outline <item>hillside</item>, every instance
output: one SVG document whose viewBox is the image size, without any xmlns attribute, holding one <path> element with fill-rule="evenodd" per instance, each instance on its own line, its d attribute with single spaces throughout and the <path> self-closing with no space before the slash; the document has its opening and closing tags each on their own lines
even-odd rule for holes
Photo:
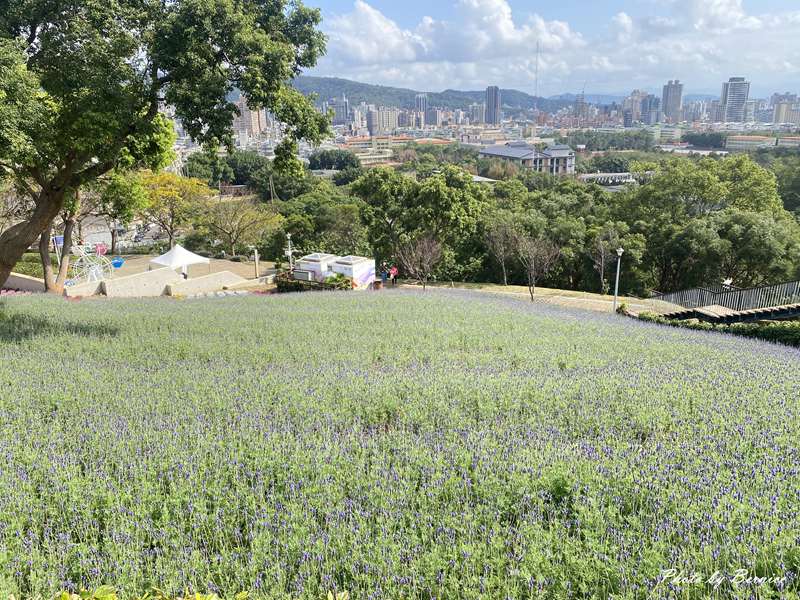
<svg viewBox="0 0 800 600">
<path fill-rule="evenodd" d="M 716 334 L 664 328 L 611 315 L 573 311 L 489 295 L 431 290 L 327 293 L 198 300 L 102 300 L 70 302 L 54 297 L 11 298 L 0 304 L 0 598 L 53 598 L 56 591 L 115 585 L 124 600 L 157 587 L 168 594 L 208 592 L 227 598 L 248 590 L 252 599 L 319 600 L 346 590 L 351 598 L 672 598 L 678 595 L 651 593 L 662 571 L 685 564 L 709 573 L 735 567 L 775 576 L 798 570 L 800 386 L 797 351 Z M 759 586 L 758 598 L 796 598 L 796 578 L 788 595 Z M 735 597 L 695 588 L 686 598 Z"/>
<path fill-rule="evenodd" d="M 412 108 L 415 102 L 415 98 L 419 91 L 409 89 L 367 84 L 339 78 L 303 76 L 296 78 L 294 86 L 304 94 L 316 94 L 319 102 L 332 98 L 341 97 L 343 93 L 353 105 L 363 102 L 380 106 L 397 106 L 403 108 Z M 466 108 L 472 103 L 485 101 L 485 91 L 468 91 L 446 90 L 441 92 L 427 92 L 429 106 L 453 109 Z M 529 94 L 516 90 L 501 90 L 502 103 L 506 110 L 528 110 L 536 107 L 537 99 Z M 550 112 L 555 111 L 569 104 L 568 102 L 538 98 L 539 109 Z"/>
</svg>

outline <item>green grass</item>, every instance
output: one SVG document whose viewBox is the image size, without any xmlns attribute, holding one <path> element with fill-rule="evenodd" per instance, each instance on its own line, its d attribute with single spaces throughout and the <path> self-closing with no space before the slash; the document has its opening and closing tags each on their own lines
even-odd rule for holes
<svg viewBox="0 0 800 600">
<path fill-rule="evenodd" d="M 612 315 L 571 312 L 496 295 L 435 291 L 308 294 L 200 300 L 90 300 L 75 302 L 43 297 L 10 298 L 0 311 L 0 596 L 48 597 L 58 590 L 114 585 L 124 599 L 157 587 L 173 595 L 187 590 L 231 595 L 247 589 L 253 597 L 321 599 L 329 592 L 350 591 L 350 598 L 712 598 L 710 586 L 683 586 L 675 593 L 660 581 L 666 568 L 706 574 L 746 569 L 761 576 L 779 577 L 800 571 L 800 372 L 797 351 L 742 338 L 662 327 Z M 759 598 L 797 598 L 797 579 L 788 579 L 788 592 L 770 583 L 759 588 Z M 751 597 L 752 588 L 737 592 L 724 583 L 713 598 Z"/>
<path fill-rule="evenodd" d="M 20 274 L 39 278 L 43 278 L 43 270 L 39 253 L 27 252 L 23 256 L 14 267 L 13 272 Z M 56 255 L 51 253 L 51 259 L 54 269 L 57 269 Z"/>
</svg>

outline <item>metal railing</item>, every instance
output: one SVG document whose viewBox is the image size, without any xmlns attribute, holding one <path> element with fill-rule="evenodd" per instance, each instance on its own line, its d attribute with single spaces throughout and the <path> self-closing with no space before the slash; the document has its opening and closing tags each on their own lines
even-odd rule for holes
<svg viewBox="0 0 800 600">
<path fill-rule="evenodd" d="M 738 291 L 738 288 L 728 285 L 721 284 L 714 286 L 694 288 L 665 294 L 656 294 L 655 297 L 659 300 L 687 308 L 697 308 L 711 305 L 716 303 L 715 299 L 718 294 L 734 291 Z"/>
<path fill-rule="evenodd" d="M 794 281 L 785 283 L 741 289 L 723 285 L 706 288 L 696 288 L 655 296 L 660 300 L 681 306 L 690 309 L 714 305 L 721 306 L 736 311 L 752 310 L 800 303 L 800 281 Z"/>
</svg>

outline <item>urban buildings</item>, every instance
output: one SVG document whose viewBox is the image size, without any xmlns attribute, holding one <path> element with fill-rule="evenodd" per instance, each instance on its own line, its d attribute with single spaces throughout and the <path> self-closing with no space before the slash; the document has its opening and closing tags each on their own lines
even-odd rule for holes
<svg viewBox="0 0 800 600">
<path fill-rule="evenodd" d="M 422 93 L 417 95 L 415 99 L 415 112 L 420 113 L 426 113 L 428 109 L 428 98 L 427 94 Z"/>
<path fill-rule="evenodd" d="M 731 77 L 728 82 L 723 83 L 722 93 L 720 101 L 722 122 L 727 122 L 742 123 L 746 121 L 746 106 L 749 98 L 750 84 L 744 77 Z"/>
<path fill-rule="evenodd" d="M 370 136 L 377 136 L 393 132 L 398 126 L 398 121 L 400 110 L 396 108 L 381 107 L 377 109 L 369 110 L 367 114 L 367 126 Z"/>
<path fill-rule="evenodd" d="M 661 121 L 661 99 L 654 95 L 647 95 L 642 99 L 641 108 L 641 122 L 648 125 L 655 125 Z"/>
<path fill-rule="evenodd" d="M 569 146 L 561 145 L 548 146 L 545 150 L 539 151 L 534 147 L 525 142 L 511 142 L 483 148 L 480 152 L 480 156 L 512 162 L 522 168 L 531 169 L 537 172 L 555 175 L 566 175 L 575 173 L 575 153 Z"/>
<path fill-rule="evenodd" d="M 642 104 L 644 100 L 648 95 L 646 92 L 636 89 L 623 102 L 623 112 L 630 112 L 632 122 L 642 122 Z"/>
<path fill-rule="evenodd" d="M 245 147 L 253 140 L 259 137 L 262 133 L 268 129 L 269 123 L 266 113 L 263 109 L 257 110 L 252 109 L 248 106 L 246 98 L 242 95 L 235 103 L 239 112 L 234 118 L 232 126 L 234 133 L 236 143 L 241 147 Z"/>
<path fill-rule="evenodd" d="M 469 115 L 471 125 L 482 124 L 486 121 L 485 120 L 486 104 L 481 104 L 475 103 L 470 106 Z"/>
<path fill-rule="evenodd" d="M 683 89 L 683 84 L 678 80 L 670 80 L 667 84 L 663 86 L 661 103 L 664 116 L 665 122 L 673 124 L 681 121 Z"/>
<path fill-rule="evenodd" d="M 781 101 L 775 104 L 773 108 L 773 123 L 778 124 L 800 124 L 800 105 L 796 101 Z"/>
<path fill-rule="evenodd" d="M 775 137 L 763 136 L 752 136 L 743 135 L 739 136 L 728 136 L 726 140 L 726 149 L 730 151 L 750 151 L 762 148 L 774 147 L 778 141 Z"/>
<path fill-rule="evenodd" d="M 489 86 L 486 90 L 486 107 L 485 122 L 489 125 L 499 125 L 502 119 L 501 106 L 501 96 L 499 87 L 495 86 Z"/>
</svg>

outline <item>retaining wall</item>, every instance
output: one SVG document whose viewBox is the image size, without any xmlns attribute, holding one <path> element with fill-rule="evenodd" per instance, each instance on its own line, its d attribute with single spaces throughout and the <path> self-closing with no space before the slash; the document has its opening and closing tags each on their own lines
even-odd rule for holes
<svg viewBox="0 0 800 600">
<path fill-rule="evenodd" d="M 102 282 L 102 291 L 106 296 L 118 298 L 145 297 L 160 296 L 165 294 L 169 285 L 182 281 L 182 275 L 168 268 L 159 269 L 128 276 L 108 279 Z"/>
<path fill-rule="evenodd" d="M 228 271 L 221 271 L 223 272 L 214 273 L 200 277 L 184 280 L 175 283 L 171 283 L 167 286 L 166 293 L 171 296 L 181 295 L 182 296 L 219 291 L 225 288 L 233 288 L 248 282 L 249 281 L 240 276 Z"/>
<path fill-rule="evenodd" d="M 45 290 L 44 280 L 26 275 L 14 273 L 12 271 L 2 288 L 7 289 L 28 292 L 43 293 Z"/>
</svg>

